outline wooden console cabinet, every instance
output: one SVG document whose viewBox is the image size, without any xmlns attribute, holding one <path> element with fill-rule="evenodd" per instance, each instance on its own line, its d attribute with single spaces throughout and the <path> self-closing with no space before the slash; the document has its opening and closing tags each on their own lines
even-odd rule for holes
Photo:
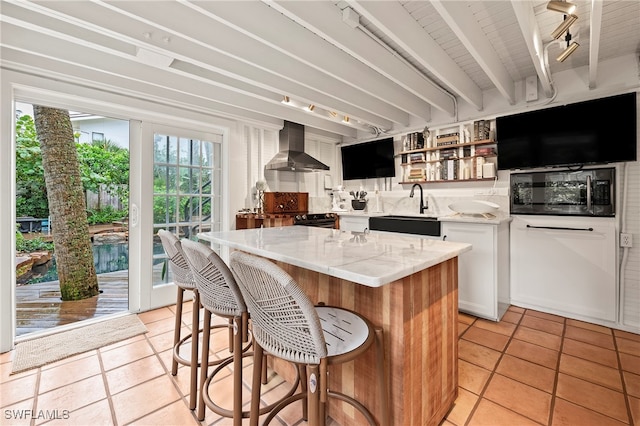
<svg viewBox="0 0 640 426">
<path fill-rule="evenodd" d="M 296 215 L 286 214 L 268 214 L 246 213 L 236 214 L 236 229 L 249 229 L 265 227 L 277 227 L 293 225 L 294 217 Z"/>
</svg>

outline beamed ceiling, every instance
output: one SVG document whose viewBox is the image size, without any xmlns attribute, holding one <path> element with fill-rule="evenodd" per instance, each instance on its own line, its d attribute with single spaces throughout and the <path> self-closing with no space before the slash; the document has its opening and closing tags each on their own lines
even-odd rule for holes
<svg viewBox="0 0 640 426">
<path fill-rule="evenodd" d="M 550 34 L 564 20 L 564 14 L 546 9 L 547 1 L 529 0 L 466 1 L 462 0 L 402 1 L 95 1 L 0 1 L 2 68 L 22 71 L 216 115 L 280 125 L 284 119 L 352 138 L 433 122 L 435 115 L 451 122 L 461 108 L 482 112 L 487 93 L 495 93 L 507 105 L 515 105 L 522 96 L 518 91 L 527 78 L 537 77 L 541 98 L 552 96 L 553 88 L 548 76 L 580 66 L 589 69 L 584 90 L 597 86 L 600 62 L 640 52 L 640 0 L 575 0 L 577 21 L 569 28 L 573 39 L 581 46 L 562 63 L 555 60 L 567 45 L 564 36 L 554 43 Z M 302 109 L 313 104 L 313 112 Z M 288 95 L 290 104 L 280 102 Z"/>
</svg>

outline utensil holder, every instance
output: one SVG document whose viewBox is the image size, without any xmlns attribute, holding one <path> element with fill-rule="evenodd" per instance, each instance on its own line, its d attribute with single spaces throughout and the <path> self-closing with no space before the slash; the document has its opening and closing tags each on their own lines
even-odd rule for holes
<svg viewBox="0 0 640 426">
<path fill-rule="evenodd" d="M 351 200 L 352 208 L 355 210 L 364 210 L 366 206 L 367 202 L 366 200 Z"/>
</svg>

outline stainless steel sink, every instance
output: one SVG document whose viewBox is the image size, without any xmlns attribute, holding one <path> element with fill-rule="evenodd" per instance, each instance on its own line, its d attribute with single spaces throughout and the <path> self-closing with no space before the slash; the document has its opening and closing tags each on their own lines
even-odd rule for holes
<svg viewBox="0 0 640 426">
<path fill-rule="evenodd" d="M 426 216 L 410 216 L 388 215 L 386 216 L 374 216 L 369 218 L 369 229 L 374 230 L 432 236 L 441 236 L 441 224 L 436 217 Z"/>
</svg>

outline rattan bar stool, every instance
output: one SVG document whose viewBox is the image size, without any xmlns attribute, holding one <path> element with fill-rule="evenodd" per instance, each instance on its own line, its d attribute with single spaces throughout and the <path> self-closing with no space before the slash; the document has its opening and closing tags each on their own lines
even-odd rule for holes
<svg viewBox="0 0 640 426">
<path fill-rule="evenodd" d="M 371 322 L 359 314 L 343 308 L 324 306 L 314 306 L 290 275 L 269 260 L 238 251 L 231 253 L 230 267 L 236 277 L 251 316 L 254 351 L 254 367 L 252 391 L 259 392 L 262 355 L 263 349 L 271 355 L 306 367 L 306 383 L 302 382 L 302 391 L 285 399 L 273 409 L 265 419 L 264 424 L 268 424 L 284 407 L 297 400 L 306 399 L 306 413 L 303 407 L 303 415 L 311 426 L 325 425 L 327 397 L 333 397 L 348 403 L 360 411 L 371 425 L 376 425 L 376 421 L 370 411 L 359 401 L 338 391 L 327 390 L 328 366 L 350 361 L 362 354 L 377 341 L 377 366 L 383 367 L 383 356 L 382 346 L 381 331 L 376 332 Z M 384 425 L 388 422 L 387 388 L 384 374 L 378 374 L 380 391 L 380 423 Z M 256 426 L 259 418 L 257 399 L 252 395 L 251 406 L 251 425 Z"/>
<path fill-rule="evenodd" d="M 242 425 L 242 419 L 250 417 L 250 411 L 242 411 L 242 361 L 244 356 L 250 356 L 254 354 L 246 351 L 250 348 L 248 325 L 248 311 L 241 292 L 231 271 L 221 258 L 208 245 L 184 239 L 181 244 L 197 287 L 204 310 L 204 321 L 201 354 L 201 365 L 212 365 L 209 361 L 211 322 L 212 314 L 229 319 L 229 325 L 213 327 L 229 327 L 232 332 L 232 341 L 230 346 L 231 356 L 218 361 L 217 367 L 209 374 L 208 368 L 203 368 L 200 374 L 199 394 L 197 418 L 202 421 L 205 417 L 205 406 L 221 416 L 232 418 L 235 426 Z M 222 408 L 211 397 L 209 387 L 216 375 L 233 362 L 233 410 Z M 263 414 L 271 410 L 280 401 L 276 402 L 259 410 L 259 414 Z M 262 370 L 262 363 L 259 383 L 266 383 L 266 368 Z M 285 397 L 293 395 L 298 385 L 297 380 Z M 259 390 L 256 397 L 259 401 Z"/>
<path fill-rule="evenodd" d="M 197 394 L 198 343 L 200 301 L 198 291 L 182 249 L 180 240 L 172 233 L 166 230 L 160 229 L 158 233 L 162 243 L 164 250 L 168 257 L 168 261 L 177 289 L 174 337 L 173 342 L 173 356 L 171 374 L 176 376 L 179 363 L 186 366 L 190 366 L 190 388 L 189 407 L 192 411 L 196 408 Z M 181 338 L 181 332 L 182 310 L 184 298 L 184 293 L 188 290 L 193 292 L 193 303 L 191 333 Z M 192 342 L 190 358 L 185 360 L 180 354 L 180 348 L 190 338 Z"/>
</svg>

